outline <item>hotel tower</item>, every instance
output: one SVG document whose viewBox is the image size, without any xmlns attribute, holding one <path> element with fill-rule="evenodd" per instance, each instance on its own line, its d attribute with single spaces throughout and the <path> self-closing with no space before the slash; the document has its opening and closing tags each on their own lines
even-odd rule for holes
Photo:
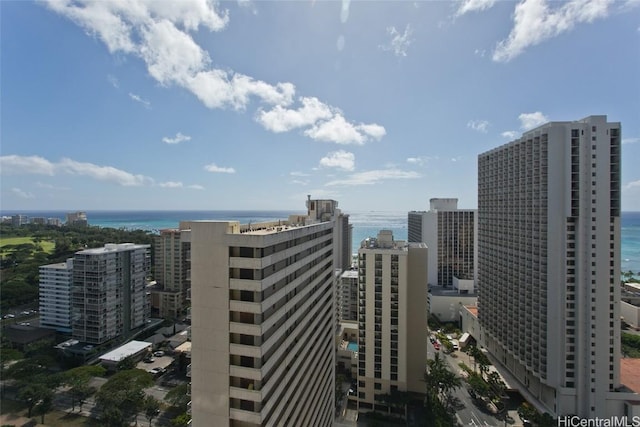
<svg viewBox="0 0 640 427">
<path fill-rule="evenodd" d="M 620 384 L 620 123 L 607 122 L 606 116 L 592 116 L 574 122 L 551 122 L 526 132 L 518 139 L 480 155 L 478 161 L 478 200 L 479 288 L 478 317 L 484 330 L 487 349 L 549 413 L 555 416 L 574 415 L 586 418 L 622 415 L 624 403 L 616 392 Z"/>
</svg>

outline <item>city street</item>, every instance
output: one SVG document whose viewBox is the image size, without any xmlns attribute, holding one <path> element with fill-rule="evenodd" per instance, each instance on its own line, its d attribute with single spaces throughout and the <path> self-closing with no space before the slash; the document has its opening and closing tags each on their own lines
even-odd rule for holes
<svg viewBox="0 0 640 427">
<path fill-rule="evenodd" d="M 467 391 L 464 381 L 463 386 L 453 392 L 453 395 L 459 399 L 461 403 L 460 407 L 456 411 L 456 418 L 461 426 L 482 426 L 491 427 L 507 425 L 514 427 L 517 424 L 505 424 L 505 421 L 491 414 L 477 406 Z M 448 355 L 442 350 L 435 350 L 432 343 L 428 341 L 428 348 L 427 355 L 429 359 L 433 359 L 436 353 L 440 353 L 440 357 L 444 359 L 449 365 L 452 371 L 459 375 L 461 370 L 458 364 L 462 362 L 473 368 L 473 360 L 465 353 L 461 351 L 455 351 Z"/>
</svg>

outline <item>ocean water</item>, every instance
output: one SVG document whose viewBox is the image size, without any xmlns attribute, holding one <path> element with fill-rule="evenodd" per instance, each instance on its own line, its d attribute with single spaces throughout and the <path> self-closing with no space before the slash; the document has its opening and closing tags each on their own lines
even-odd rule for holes
<svg viewBox="0 0 640 427">
<path fill-rule="evenodd" d="M 287 218 L 291 214 L 299 214 L 303 211 L 241 211 L 86 211 L 89 223 L 94 226 L 133 229 L 139 229 L 154 232 L 164 228 L 176 228 L 181 220 L 237 220 L 243 223 L 268 221 Z M 407 240 L 407 212 L 401 211 L 357 211 L 348 212 L 353 229 L 352 242 L 352 252 L 356 254 L 361 241 L 368 237 L 376 236 L 379 230 L 384 229 L 392 230 L 395 240 Z M 640 212 L 623 212 L 621 219 L 621 271 L 627 271 L 631 270 L 639 276 L 640 270 Z M 61 211 L 38 211 L 34 212 L 18 211 L 1 211 L 0 215 L 22 214 L 32 217 L 59 218 L 64 221 L 67 212 Z"/>
</svg>

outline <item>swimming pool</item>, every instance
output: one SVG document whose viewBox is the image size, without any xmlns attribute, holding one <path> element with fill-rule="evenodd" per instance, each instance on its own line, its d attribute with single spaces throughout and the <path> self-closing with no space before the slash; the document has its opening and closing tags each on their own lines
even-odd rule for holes
<svg viewBox="0 0 640 427">
<path fill-rule="evenodd" d="M 355 342 L 349 342 L 347 346 L 347 349 L 351 351 L 356 352 L 358 351 L 358 344 Z"/>
</svg>

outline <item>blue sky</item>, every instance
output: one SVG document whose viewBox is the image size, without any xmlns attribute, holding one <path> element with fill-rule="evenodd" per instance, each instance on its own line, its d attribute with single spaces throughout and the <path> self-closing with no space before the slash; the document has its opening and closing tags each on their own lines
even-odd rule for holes
<svg viewBox="0 0 640 427">
<path fill-rule="evenodd" d="M 1 209 L 70 209 L 303 209 L 307 193 L 316 198 L 335 198 L 345 211 L 380 210 L 395 211 L 428 209 L 429 197 L 458 197 L 460 208 L 476 208 L 477 155 L 521 135 L 523 131 L 548 121 L 576 120 L 594 114 L 607 114 L 609 120 L 623 123 L 623 210 L 640 210 L 640 0 L 497 1 L 489 0 L 395 2 L 333 1 L 260 1 L 214 2 L 201 0 L 179 1 L 91 1 L 0 2 L 1 28 Z"/>
</svg>

